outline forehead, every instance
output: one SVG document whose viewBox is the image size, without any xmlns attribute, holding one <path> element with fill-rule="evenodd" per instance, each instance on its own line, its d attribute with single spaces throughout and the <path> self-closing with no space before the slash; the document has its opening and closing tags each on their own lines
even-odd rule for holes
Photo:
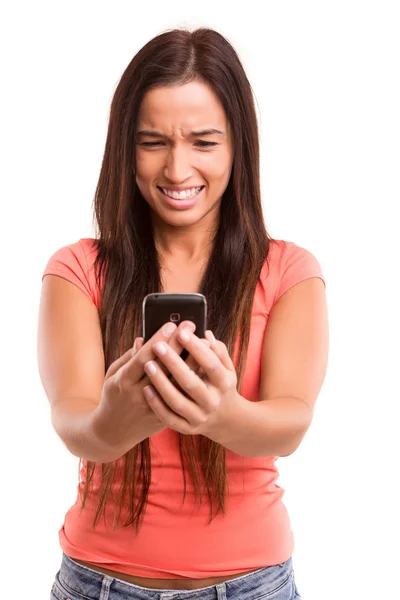
<svg viewBox="0 0 400 600">
<path fill-rule="evenodd" d="M 161 130 L 168 135 L 173 135 L 181 133 L 185 135 L 190 131 L 199 127 L 211 127 L 223 129 L 227 129 L 227 119 L 222 105 L 212 88 L 206 84 L 198 82 L 190 82 L 189 84 L 160 87 L 148 91 L 143 98 L 138 117 L 138 129 L 146 127 Z"/>
</svg>

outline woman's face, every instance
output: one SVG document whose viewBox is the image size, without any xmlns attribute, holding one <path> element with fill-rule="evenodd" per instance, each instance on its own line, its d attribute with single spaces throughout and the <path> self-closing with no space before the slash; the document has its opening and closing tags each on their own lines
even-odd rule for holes
<svg viewBox="0 0 400 600">
<path fill-rule="evenodd" d="M 192 82 L 187 84 L 156 88 L 148 91 L 143 99 L 138 117 L 136 148 L 136 182 L 143 196 L 150 206 L 157 221 L 173 226 L 190 226 L 201 222 L 208 224 L 215 219 L 218 214 L 222 196 L 229 182 L 233 158 L 233 152 L 230 128 L 223 107 L 211 88 L 206 83 Z"/>
</svg>

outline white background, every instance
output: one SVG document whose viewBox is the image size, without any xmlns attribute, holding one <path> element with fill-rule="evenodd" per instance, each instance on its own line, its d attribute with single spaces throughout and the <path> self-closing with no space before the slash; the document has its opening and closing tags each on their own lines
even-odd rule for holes
<svg viewBox="0 0 400 600">
<path fill-rule="evenodd" d="M 397 481 L 399 474 L 398 430 L 399 378 L 399 264 L 398 211 L 400 200 L 400 69 L 399 2 L 365 0 L 245 2 L 236 8 L 231 2 L 114 2 L 9 2 L 1 17 L 1 259 L 2 371 L 1 380 L 2 508 L 1 512 L 2 598 L 46 599 L 61 559 L 58 536 L 65 512 L 75 500 L 79 461 L 70 455 L 51 428 L 48 402 L 39 378 L 36 353 L 36 331 L 42 272 L 51 254 L 60 247 L 93 235 L 91 205 L 103 155 L 110 101 L 118 81 L 134 54 L 152 37 L 171 27 L 213 26 L 229 39 L 240 55 L 256 96 L 261 129 L 262 187 L 267 228 L 273 237 L 293 241 L 315 253 L 326 276 L 330 323 L 330 352 L 328 373 L 317 403 L 312 427 L 295 455 L 277 460 L 296 544 L 293 558 L 297 584 L 304 600 L 398 599 L 399 530 Z"/>
</svg>

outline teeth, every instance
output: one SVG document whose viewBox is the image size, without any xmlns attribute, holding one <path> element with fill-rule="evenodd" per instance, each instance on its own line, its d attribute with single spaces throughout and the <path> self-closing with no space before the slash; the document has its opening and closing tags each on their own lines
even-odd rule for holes
<svg viewBox="0 0 400 600">
<path fill-rule="evenodd" d="M 161 188 L 164 193 L 165 194 L 170 197 L 174 199 L 180 199 L 180 200 L 192 198 L 193 197 L 198 193 L 202 186 L 199 187 L 190 189 L 179 193 L 177 192 L 172 192 L 164 188 Z"/>
</svg>

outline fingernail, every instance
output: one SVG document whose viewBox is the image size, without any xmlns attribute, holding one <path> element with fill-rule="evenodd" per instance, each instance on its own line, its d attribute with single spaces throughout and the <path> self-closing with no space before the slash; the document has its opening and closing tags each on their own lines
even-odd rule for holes
<svg viewBox="0 0 400 600">
<path fill-rule="evenodd" d="M 144 394 L 146 398 L 150 399 L 154 397 L 154 393 L 152 387 L 150 386 L 146 386 L 143 390 Z"/>
<path fill-rule="evenodd" d="M 187 342 L 190 340 L 191 336 L 191 332 L 189 329 L 185 328 L 179 332 L 179 337 L 182 341 Z"/>
<path fill-rule="evenodd" d="M 160 355 L 165 355 L 167 351 L 167 345 L 161 342 L 159 342 L 155 344 L 153 348 L 156 353 Z"/>
<path fill-rule="evenodd" d="M 166 337 L 171 337 L 174 332 L 176 328 L 176 325 L 173 323 L 169 323 L 165 325 L 163 329 L 163 332 Z"/>
<path fill-rule="evenodd" d="M 152 375 L 154 375 L 155 374 L 157 370 L 154 362 L 152 361 L 148 361 L 144 366 L 144 368 L 147 374 Z"/>
</svg>

